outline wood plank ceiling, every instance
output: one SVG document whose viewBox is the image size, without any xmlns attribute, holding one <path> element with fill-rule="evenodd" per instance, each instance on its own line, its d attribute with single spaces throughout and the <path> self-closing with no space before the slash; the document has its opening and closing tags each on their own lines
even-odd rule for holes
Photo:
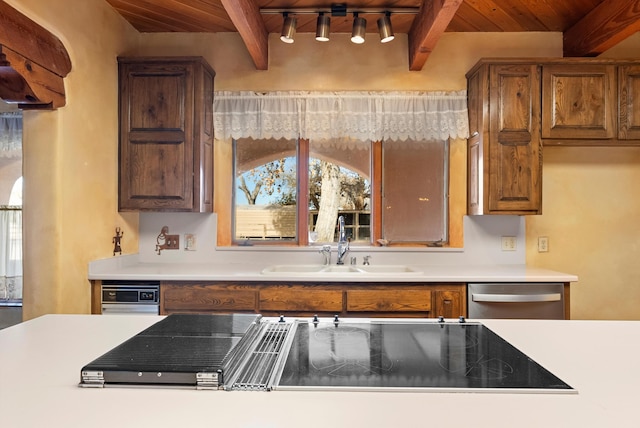
<svg viewBox="0 0 640 428">
<path fill-rule="evenodd" d="M 529 0 L 421 0 L 350 0 L 345 3 L 349 9 L 419 8 L 418 14 L 391 14 L 394 33 L 408 33 L 409 70 L 421 70 L 430 54 L 444 32 L 563 32 L 564 57 L 596 56 L 640 30 L 640 0 L 569 0 L 551 1 Z M 330 8 L 336 1 L 326 0 L 105 0 L 140 32 L 239 32 L 257 69 L 264 70 L 268 68 L 268 33 L 281 33 L 282 15 L 261 13 L 261 9 L 314 8 Z M 331 33 L 351 33 L 352 16 L 331 16 Z M 297 33 L 315 33 L 316 15 L 298 15 Z M 381 15 L 360 14 L 367 20 L 367 33 L 377 33 L 376 19 Z"/>
</svg>

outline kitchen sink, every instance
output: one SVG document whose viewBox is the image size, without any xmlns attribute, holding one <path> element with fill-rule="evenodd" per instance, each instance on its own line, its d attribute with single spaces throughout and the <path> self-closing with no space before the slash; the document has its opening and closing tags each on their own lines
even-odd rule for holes
<svg viewBox="0 0 640 428">
<path fill-rule="evenodd" d="M 265 275 L 336 275 L 344 274 L 351 275 L 363 275 L 372 274 L 377 275 L 394 274 L 422 274 L 423 272 L 406 265 L 362 265 L 358 266 L 350 265 L 275 265 L 263 269 L 261 273 Z"/>
<path fill-rule="evenodd" d="M 400 274 L 407 273 L 418 274 L 422 274 L 423 272 L 412 268 L 408 266 L 404 265 L 362 265 L 357 268 L 362 270 L 366 273 L 387 274 Z"/>
</svg>

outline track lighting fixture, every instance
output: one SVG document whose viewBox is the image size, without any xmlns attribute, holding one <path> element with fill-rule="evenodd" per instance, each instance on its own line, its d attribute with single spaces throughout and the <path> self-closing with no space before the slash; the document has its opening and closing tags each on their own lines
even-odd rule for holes
<svg viewBox="0 0 640 428">
<path fill-rule="evenodd" d="M 324 42 L 329 41 L 330 27 L 330 17 L 324 14 L 324 12 L 320 12 L 317 19 L 316 36 L 316 40 Z"/>
<path fill-rule="evenodd" d="M 288 43 L 294 43 L 294 36 L 296 31 L 297 19 L 294 17 L 290 17 L 286 11 L 283 15 L 284 20 L 280 38 L 283 42 Z"/>
<path fill-rule="evenodd" d="M 391 24 L 390 15 L 392 15 L 388 12 L 385 12 L 385 15 L 377 20 L 377 22 L 381 43 L 386 43 L 391 41 L 394 39 L 394 35 Z"/>
<path fill-rule="evenodd" d="M 351 41 L 354 43 L 359 44 L 363 44 L 365 40 L 366 28 L 366 19 L 359 17 L 357 12 L 353 14 L 354 16 Z"/>
<path fill-rule="evenodd" d="M 363 14 L 369 15 L 376 14 L 383 14 L 377 21 L 380 38 L 383 44 L 394 40 L 394 35 L 391 23 L 391 14 L 415 14 L 419 13 L 419 8 L 350 8 L 344 3 L 336 3 L 329 7 L 307 8 L 260 8 L 260 14 L 282 14 L 284 19 L 281 35 L 281 40 L 286 43 L 293 43 L 296 31 L 297 21 L 296 17 L 288 15 L 317 15 L 316 40 L 325 42 L 329 40 L 331 17 L 345 17 L 352 12 L 354 18 L 353 21 L 351 41 L 357 44 L 364 44 L 366 32 L 366 20 L 358 15 Z M 304 20 L 304 25 L 306 29 L 308 24 Z"/>
</svg>

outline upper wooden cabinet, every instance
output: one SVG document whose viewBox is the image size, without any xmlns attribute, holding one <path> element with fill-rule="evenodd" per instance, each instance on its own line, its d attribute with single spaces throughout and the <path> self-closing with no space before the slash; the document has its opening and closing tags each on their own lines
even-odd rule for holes
<svg viewBox="0 0 640 428">
<path fill-rule="evenodd" d="M 540 117 L 540 67 L 534 64 L 498 64 L 484 63 L 477 66 L 467 75 L 470 129 L 471 136 L 468 146 L 468 213 L 473 215 L 482 214 L 540 214 L 542 202 Z"/>
<path fill-rule="evenodd" d="M 592 139 L 610 139 L 615 137 L 614 120 L 616 113 L 616 82 L 615 66 L 600 64 L 553 64 L 542 66 L 542 139 L 575 139 L 579 140 Z"/>
<path fill-rule="evenodd" d="M 539 60 L 542 67 L 542 145 L 587 146 L 629 146 L 640 145 L 640 61 L 599 59 L 556 59 L 552 60 Z"/>
<path fill-rule="evenodd" d="M 640 145 L 640 61 L 631 60 L 542 58 L 482 59 L 467 74 L 470 135 L 468 142 L 468 214 L 540 214 L 542 199 L 542 145 L 611 146 L 629 146 Z"/>
<path fill-rule="evenodd" d="M 119 112 L 120 126 L 119 149 L 119 210 L 211 212 L 213 208 L 213 82 L 215 73 L 201 57 L 135 57 L 131 58 L 119 58 Z"/>
<path fill-rule="evenodd" d="M 617 138 L 622 141 L 629 140 L 637 140 L 640 144 L 640 64 L 636 65 L 622 65 L 618 67 L 618 94 L 619 104 L 618 127 L 618 133 Z"/>
</svg>

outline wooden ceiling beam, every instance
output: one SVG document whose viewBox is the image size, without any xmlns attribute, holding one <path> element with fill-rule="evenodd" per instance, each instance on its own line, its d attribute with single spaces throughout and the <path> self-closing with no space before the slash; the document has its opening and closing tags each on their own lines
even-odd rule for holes
<svg viewBox="0 0 640 428">
<path fill-rule="evenodd" d="M 257 70 L 268 70 L 268 33 L 261 15 L 260 14 L 259 6 L 252 0 L 220 0 L 223 6 L 244 42 L 255 65 Z"/>
<path fill-rule="evenodd" d="M 56 109 L 65 105 L 66 101 L 63 78 L 20 54 L 0 44 L 0 98 L 9 103 L 17 103 L 21 109 Z"/>
<path fill-rule="evenodd" d="M 0 45 L 6 46 L 12 50 L 18 52 L 27 57 L 32 61 L 62 77 L 66 76 L 71 70 L 71 62 L 65 47 L 57 37 L 3 1 L 0 1 Z"/>
<path fill-rule="evenodd" d="M 409 67 L 411 71 L 420 71 L 442 35 L 455 15 L 463 0 L 423 0 L 422 6 L 412 25 L 408 35 L 409 61 Z"/>
<path fill-rule="evenodd" d="M 71 71 L 71 62 L 68 54 L 63 44 L 57 37 L 3 1 L 0 1 L 0 97 L 8 102 L 17 103 L 23 109 L 36 108 L 53 109 L 64 106 L 66 101 L 63 78 Z"/>
<path fill-rule="evenodd" d="M 604 0 L 584 17 L 570 28 L 563 33 L 563 49 L 565 57 L 586 57 L 597 56 L 620 42 L 640 30 L 640 3 L 636 0 Z"/>
</svg>

